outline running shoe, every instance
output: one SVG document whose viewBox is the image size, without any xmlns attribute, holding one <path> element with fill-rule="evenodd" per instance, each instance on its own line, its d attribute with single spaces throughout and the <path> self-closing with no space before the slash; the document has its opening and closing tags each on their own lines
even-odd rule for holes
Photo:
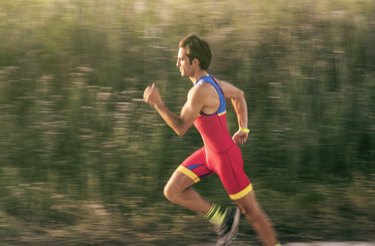
<svg viewBox="0 0 375 246">
<path fill-rule="evenodd" d="M 240 209 L 237 207 L 233 207 L 231 208 L 227 208 L 225 217 L 226 216 L 222 224 L 215 229 L 218 236 L 218 239 L 216 243 L 216 246 L 225 246 L 230 245 L 230 244 L 235 238 L 237 234 L 240 220 Z"/>
</svg>

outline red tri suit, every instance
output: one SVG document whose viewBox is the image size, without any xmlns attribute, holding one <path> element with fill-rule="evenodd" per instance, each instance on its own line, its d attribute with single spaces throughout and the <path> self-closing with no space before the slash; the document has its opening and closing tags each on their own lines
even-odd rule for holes
<svg viewBox="0 0 375 246">
<path fill-rule="evenodd" d="M 211 75 L 204 76 L 197 81 L 194 86 L 204 83 L 209 83 L 215 88 L 219 96 L 220 102 L 219 109 L 213 114 L 204 114 L 203 112 L 195 119 L 194 124 L 202 137 L 204 146 L 185 159 L 178 168 L 178 170 L 188 176 L 196 183 L 202 179 L 214 173 L 218 175 L 225 189 L 232 200 L 236 200 L 241 198 L 252 191 L 252 185 L 248 177 L 244 171 L 244 165 L 241 151 L 237 145 L 233 140 L 228 130 L 226 118 L 226 105 L 224 96 L 220 86 Z"/>
</svg>

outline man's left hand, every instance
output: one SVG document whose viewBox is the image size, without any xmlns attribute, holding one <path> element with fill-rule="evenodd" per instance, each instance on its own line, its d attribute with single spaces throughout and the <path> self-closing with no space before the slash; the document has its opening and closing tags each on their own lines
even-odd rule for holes
<svg viewBox="0 0 375 246">
<path fill-rule="evenodd" d="M 238 144 L 242 144 L 246 143 L 249 134 L 244 132 L 240 130 L 238 130 L 233 136 L 232 138 L 235 143 Z"/>
</svg>

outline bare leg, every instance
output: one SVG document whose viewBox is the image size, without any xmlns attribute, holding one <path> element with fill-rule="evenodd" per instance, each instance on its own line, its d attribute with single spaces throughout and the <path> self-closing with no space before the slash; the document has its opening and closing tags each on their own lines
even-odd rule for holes
<svg viewBox="0 0 375 246">
<path fill-rule="evenodd" d="M 168 200 L 174 203 L 184 207 L 190 210 L 198 213 L 203 215 L 207 214 L 213 204 L 201 197 L 199 193 L 197 192 L 191 187 L 194 183 L 189 177 L 182 173 L 176 170 L 172 175 L 166 185 L 164 189 L 164 194 Z"/>
<path fill-rule="evenodd" d="M 277 243 L 276 235 L 273 228 L 272 224 L 268 217 L 263 211 L 257 202 L 255 196 L 254 192 L 250 192 L 244 197 L 240 199 L 235 201 L 235 202 L 241 210 L 260 238 L 263 242 L 265 246 L 275 246 Z"/>
<path fill-rule="evenodd" d="M 187 176 L 176 170 L 167 183 L 164 189 L 164 194 L 171 202 L 203 215 L 207 214 L 213 204 L 200 196 L 200 194 L 190 187 L 195 183 Z M 277 243 L 276 235 L 273 228 L 272 224 L 257 202 L 253 191 L 242 198 L 234 201 L 241 210 L 260 238 L 264 243 L 265 246 L 275 246 Z"/>
</svg>

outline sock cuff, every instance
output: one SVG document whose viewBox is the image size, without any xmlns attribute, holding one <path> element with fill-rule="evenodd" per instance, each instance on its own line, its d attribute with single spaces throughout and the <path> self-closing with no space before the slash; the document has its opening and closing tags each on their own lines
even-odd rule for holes
<svg viewBox="0 0 375 246">
<path fill-rule="evenodd" d="M 211 223 L 215 225 L 219 225 L 222 224 L 225 217 L 226 211 L 223 211 L 220 205 L 214 203 L 208 212 L 204 217 L 204 219 L 209 221 Z"/>
<path fill-rule="evenodd" d="M 216 215 L 219 210 L 220 212 L 220 206 L 214 203 L 211 207 L 209 211 L 208 211 L 206 215 L 204 215 L 204 219 L 208 220 L 212 218 L 213 216 L 214 218 L 215 213 Z"/>
</svg>

